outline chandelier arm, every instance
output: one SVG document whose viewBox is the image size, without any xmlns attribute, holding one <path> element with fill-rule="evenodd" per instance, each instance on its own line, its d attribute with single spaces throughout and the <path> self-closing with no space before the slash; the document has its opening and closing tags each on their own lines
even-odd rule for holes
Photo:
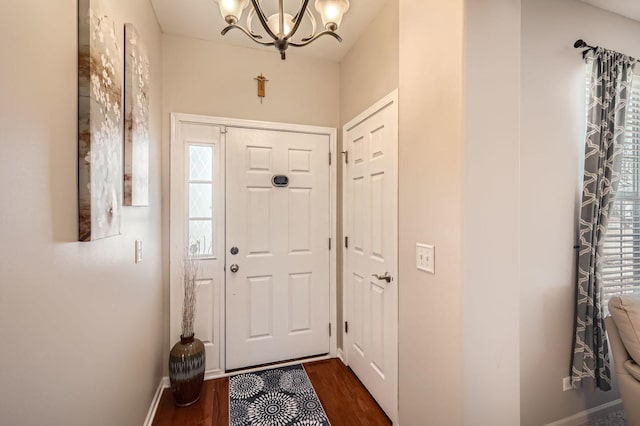
<svg viewBox="0 0 640 426">
<path fill-rule="evenodd" d="M 278 36 L 273 33 L 273 32 L 268 25 L 267 20 L 267 19 L 264 14 L 258 3 L 258 0 L 251 0 L 251 2 L 258 17 L 263 27 L 269 36 L 275 40 L 278 40 Z"/>
<path fill-rule="evenodd" d="M 258 39 L 262 37 L 260 36 L 256 36 L 241 26 L 236 24 L 233 24 L 228 26 L 223 29 L 221 34 L 224 36 L 225 35 L 232 29 L 237 29 L 241 31 L 245 34 L 251 39 L 255 42 L 264 46 L 273 46 L 276 44 L 273 42 L 263 42 Z"/>
<path fill-rule="evenodd" d="M 247 17 L 246 25 L 246 29 L 256 38 L 261 39 L 263 38 L 262 35 L 255 33 L 252 28 L 253 16 L 256 13 L 254 8 L 251 8 L 251 9 Z"/>
<path fill-rule="evenodd" d="M 315 17 L 311 11 L 307 8 L 306 13 L 308 16 L 311 22 L 312 26 L 311 32 L 308 37 L 307 37 L 301 40 L 303 41 L 310 40 L 315 35 L 317 27 Z"/>
<path fill-rule="evenodd" d="M 303 2 L 300 9 L 296 15 L 297 17 L 293 28 L 285 38 L 285 40 L 289 40 L 297 31 L 300 26 L 302 21 L 304 17 L 305 10 L 309 10 L 307 9 L 309 2 L 309 0 L 303 0 Z"/>
<path fill-rule="evenodd" d="M 308 39 L 304 39 L 301 43 L 290 42 L 289 45 L 296 47 L 302 47 L 307 45 L 313 42 L 319 38 L 326 35 L 329 35 L 335 38 L 338 42 L 342 42 L 342 38 L 337 34 L 334 32 L 329 30 L 325 30 Z"/>
</svg>

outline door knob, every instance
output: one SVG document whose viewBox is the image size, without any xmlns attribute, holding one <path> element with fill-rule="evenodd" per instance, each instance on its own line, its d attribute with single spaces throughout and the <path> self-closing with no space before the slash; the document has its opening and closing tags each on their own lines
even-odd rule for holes
<svg viewBox="0 0 640 426">
<path fill-rule="evenodd" d="M 389 283 L 392 281 L 392 278 L 387 271 L 385 274 L 381 275 L 376 274 L 372 274 L 372 276 L 379 280 L 383 280 Z"/>
<path fill-rule="evenodd" d="M 232 264 L 230 267 L 230 271 L 233 273 L 237 273 L 239 270 L 239 266 L 236 264 Z"/>
</svg>

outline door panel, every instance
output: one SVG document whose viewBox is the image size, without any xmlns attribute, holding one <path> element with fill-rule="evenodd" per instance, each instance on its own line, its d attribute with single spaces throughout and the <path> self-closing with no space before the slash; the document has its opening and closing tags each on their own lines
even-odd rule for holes
<svg viewBox="0 0 640 426">
<path fill-rule="evenodd" d="M 197 301 L 194 334 L 204 343 L 206 352 L 206 371 L 210 374 L 223 371 L 224 363 L 222 348 L 224 341 L 222 324 L 224 305 L 224 277 L 223 272 L 224 250 L 224 145 L 220 126 L 212 123 L 197 123 L 190 121 L 175 120 L 171 157 L 171 181 L 170 310 L 171 345 L 177 341 L 181 333 L 181 314 L 183 298 L 183 286 L 182 265 L 189 246 L 200 260 L 197 286 Z"/>
<path fill-rule="evenodd" d="M 330 291 L 330 262 L 328 240 L 330 234 L 329 165 L 329 136 L 257 129 L 227 128 L 227 258 L 226 262 L 227 294 L 227 369 L 234 369 L 302 357 L 329 353 Z M 289 179 L 288 187 L 275 187 L 272 181 L 273 175 L 286 175 Z M 231 247 L 238 247 L 237 256 L 230 253 Z M 229 265 L 238 265 L 238 272 L 232 272 Z"/>
<path fill-rule="evenodd" d="M 350 242 L 345 254 L 345 276 L 350 277 L 346 295 L 348 332 L 345 336 L 346 355 L 349 365 L 392 420 L 397 420 L 397 338 L 398 304 L 397 259 L 397 100 L 392 96 L 346 126 L 343 139 L 345 148 L 353 160 L 346 165 L 345 174 L 346 219 L 345 232 Z M 376 277 L 386 273 L 393 278 L 390 282 Z"/>
</svg>

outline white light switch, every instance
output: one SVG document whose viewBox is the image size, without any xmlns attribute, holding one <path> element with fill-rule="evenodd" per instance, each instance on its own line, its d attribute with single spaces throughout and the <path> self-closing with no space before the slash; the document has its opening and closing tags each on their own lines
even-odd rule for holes
<svg viewBox="0 0 640 426">
<path fill-rule="evenodd" d="M 416 265 L 417 269 L 428 273 L 435 274 L 435 250 L 434 246 L 430 245 L 422 244 L 418 243 L 416 246 Z"/>
<path fill-rule="evenodd" d="M 141 262 L 142 262 L 142 240 L 136 240 L 135 243 L 135 263 L 137 264 Z"/>
</svg>

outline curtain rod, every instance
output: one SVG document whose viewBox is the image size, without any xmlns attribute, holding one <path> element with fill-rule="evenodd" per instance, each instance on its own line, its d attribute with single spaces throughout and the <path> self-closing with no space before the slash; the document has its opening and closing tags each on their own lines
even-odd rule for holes
<svg viewBox="0 0 640 426">
<path fill-rule="evenodd" d="M 583 60 L 584 58 L 586 61 L 587 54 L 591 51 L 595 52 L 595 50 L 600 46 L 592 46 L 588 44 L 582 39 L 578 39 L 574 44 L 573 47 L 577 49 L 586 49 L 582 51 Z M 637 59 L 630 57 L 629 57 L 631 60 L 637 63 L 638 61 Z"/>
<path fill-rule="evenodd" d="M 591 51 L 595 51 L 597 48 L 597 46 L 592 46 L 588 44 L 582 39 L 579 39 L 574 43 L 573 47 L 577 49 L 587 49 L 582 52 L 583 59 L 586 59 L 586 55 Z"/>
</svg>

